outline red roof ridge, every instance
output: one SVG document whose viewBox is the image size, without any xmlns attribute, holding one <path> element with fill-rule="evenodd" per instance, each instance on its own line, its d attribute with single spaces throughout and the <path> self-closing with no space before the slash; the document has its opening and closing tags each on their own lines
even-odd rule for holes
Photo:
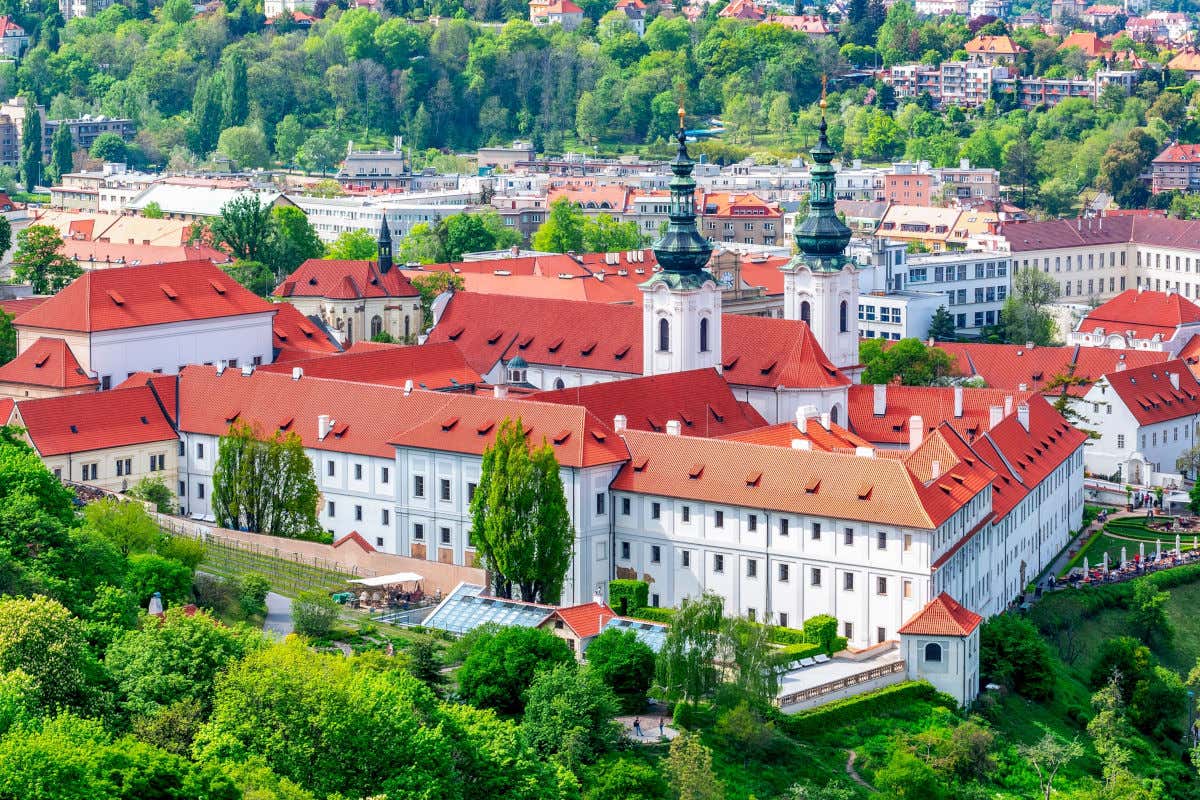
<svg viewBox="0 0 1200 800">
<path fill-rule="evenodd" d="M 616 613 L 607 604 L 602 602 L 593 601 L 588 603 L 555 609 L 546 619 L 558 618 L 580 638 L 589 638 L 600 634 L 609 620 L 617 617 Z"/>
<path fill-rule="evenodd" d="M 965 637 L 974 632 L 982 622 L 983 618 L 960 604 L 945 592 L 941 592 L 899 628 L 898 633 L 904 635 L 920 635 Z"/>
<path fill-rule="evenodd" d="M 358 531 L 354 530 L 333 542 L 332 547 L 336 549 L 349 543 L 353 543 L 357 545 L 366 552 L 375 552 L 376 548 L 369 543 Z"/>
</svg>

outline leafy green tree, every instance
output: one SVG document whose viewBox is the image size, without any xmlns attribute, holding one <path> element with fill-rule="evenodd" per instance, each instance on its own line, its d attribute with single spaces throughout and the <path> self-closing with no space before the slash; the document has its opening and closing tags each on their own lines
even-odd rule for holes
<svg viewBox="0 0 1200 800">
<path fill-rule="evenodd" d="M 305 129 L 294 114 L 286 114 L 275 127 L 274 152 L 276 157 L 284 166 L 291 167 L 295 161 L 299 150 L 304 141 Z"/>
<path fill-rule="evenodd" d="M 892 343 L 886 348 L 880 339 L 866 339 L 860 345 L 860 361 L 866 365 L 862 378 L 863 384 L 885 384 L 899 376 L 903 385 L 916 386 L 929 386 L 942 384 L 951 374 L 953 369 L 953 360 L 946 352 L 936 347 L 930 347 L 919 339 L 909 338 Z"/>
<path fill-rule="evenodd" d="M 26 192 L 33 192 L 36 186 L 42 180 L 42 120 L 41 113 L 31 96 L 25 94 L 26 110 L 22 123 L 20 171 Z"/>
<path fill-rule="evenodd" d="M 893 752 L 887 764 L 875 774 L 875 783 L 888 797 L 909 800 L 936 800 L 945 796 L 941 783 L 933 768 L 913 754 L 903 750 L 898 750 Z"/>
<path fill-rule="evenodd" d="M 279 276 L 287 276 L 308 259 L 320 258 L 324 253 L 325 247 L 314 228 L 303 211 L 297 207 L 285 205 L 273 208 L 271 212 L 271 219 L 274 229 L 274 273 Z"/>
<path fill-rule="evenodd" d="M 328 246 L 324 257 L 328 259 L 341 260 L 374 260 L 378 253 L 378 246 L 373 235 L 368 231 L 360 229 L 342 232 L 333 243 Z"/>
<path fill-rule="evenodd" d="M 1023 344 L 1030 341 L 1039 346 L 1051 344 L 1056 326 L 1047 306 L 1057 297 L 1059 292 L 1058 282 L 1038 269 L 1025 269 L 1013 273 L 1010 297 L 1006 299 L 1001 316 L 1004 341 Z"/>
<path fill-rule="evenodd" d="M 15 316 L 0 310 L 0 364 L 6 364 L 17 356 L 16 332 L 13 323 Z"/>
<path fill-rule="evenodd" d="M 1159 590 L 1156 585 L 1144 578 L 1133 581 L 1133 596 L 1130 602 L 1130 622 L 1142 640 L 1151 645 L 1166 645 L 1173 639 L 1174 629 L 1166 615 L 1165 604 L 1170 600 L 1170 592 Z"/>
<path fill-rule="evenodd" d="M 194 13 L 192 4 L 186 0 L 165 0 L 161 10 L 162 18 L 170 21 L 177 25 L 182 25 L 192 19 Z"/>
<path fill-rule="evenodd" d="M 227 130 L 244 124 L 248 116 L 249 106 L 247 87 L 247 64 L 241 53 L 235 50 L 226 57 L 223 71 L 226 83 L 225 88 L 223 111 L 223 127 Z"/>
<path fill-rule="evenodd" d="M 553 668 L 556 664 L 573 664 L 574 658 L 566 642 L 547 631 L 536 628 L 511 627 L 484 635 L 473 646 L 457 675 L 460 697 L 478 708 L 492 708 L 502 714 L 513 715 L 521 714 L 525 708 L 530 689 L 539 671 Z"/>
<path fill-rule="evenodd" d="M 989 619 L 981 629 L 980 644 L 980 674 L 985 680 L 1009 687 L 1023 696 L 1036 700 L 1050 697 L 1054 690 L 1055 680 L 1049 648 L 1036 629 L 1028 620 L 1013 615 L 1003 614 Z"/>
<path fill-rule="evenodd" d="M 542 251 L 564 253 L 573 251 L 578 252 L 583 250 L 583 233 L 586 217 L 576 204 L 565 197 L 560 197 L 551 202 L 545 221 L 534 234 L 531 241 L 534 249 Z"/>
<path fill-rule="evenodd" d="M 515 586 L 525 602 L 557 603 L 560 599 L 566 570 L 569 564 L 574 536 L 557 461 L 551 446 L 544 442 L 540 447 L 530 448 L 520 419 L 507 418 L 500 423 L 495 441 L 484 451 L 480 482 L 470 506 L 472 517 L 471 539 L 481 561 L 493 576 L 494 588 L 499 596 L 511 597 Z"/>
<path fill-rule="evenodd" d="M 416 223 L 401 240 L 396 251 L 397 261 L 402 264 L 430 264 L 439 261 L 442 250 L 442 246 L 438 236 L 434 229 L 427 223 Z"/>
<path fill-rule="evenodd" d="M 667 699 L 694 704 L 712 693 L 721 684 L 721 676 L 715 662 L 721 653 L 720 635 L 723 622 L 723 600 L 714 594 L 705 594 L 697 599 L 684 599 L 668 630 L 664 644 L 657 657 L 656 678 Z"/>
<path fill-rule="evenodd" d="M 217 151 L 226 157 L 239 169 L 246 170 L 268 166 L 269 156 L 266 139 L 262 131 L 254 126 L 234 126 L 223 129 L 218 140 Z"/>
<path fill-rule="evenodd" d="M 190 617 L 181 607 L 167 610 L 162 622 L 150 622 L 121 636 L 108 649 L 105 662 L 116 683 L 123 706 L 135 715 L 151 714 L 179 700 L 194 700 L 206 711 L 211 705 L 212 696 L 218 675 L 261 645 L 262 638 L 248 629 L 237 630 L 223 626 L 203 610 Z"/>
<path fill-rule="evenodd" d="M 118 500 L 110 496 L 85 505 L 83 513 L 86 530 L 110 542 L 120 550 L 123 555 L 148 551 L 154 548 L 161 534 L 157 524 L 147 513 L 140 503 Z"/>
<path fill-rule="evenodd" d="M 599 676 L 588 668 L 578 668 L 574 663 L 563 663 L 537 674 L 529 689 L 522 724 L 523 735 L 532 748 L 542 756 L 556 756 L 573 769 L 593 762 L 604 753 L 614 749 L 621 735 L 619 726 L 612 721 L 618 710 L 617 698 Z"/>
<path fill-rule="evenodd" d="M 271 588 L 268 579 L 259 574 L 251 573 L 242 577 L 238 583 L 238 603 L 241 614 L 247 618 L 265 615 L 267 611 L 266 598 Z"/>
<path fill-rule="evenodd" d="M 437 271 L 414 277 L 410 281 L 420 294 L 422 306 L 422 318 L 428 325 L 432 320 L 432 302 L 445 291 L 465 291 L 465 282 L 461 276 L 449 271 Z"/>
<path fill-rule="evenodd" d="M 170 513 L 176 508 L 176 497 L 171 488 L 167 486 L 163 478 L 158 477 L 144 476 L 128 492 L 129 496 L 154 504 L 156 510 L 160 513 Z"/>
<path fill-rule="evenodd" d="M 60 253 L 63 242 L 56 229 L 52 226 L 36 224 L 25 228 L 17 233 L 17 248 L 13 256 L 12 272 L 17 281 L 30 283 L 34 294 L 55 294 L 83 273 L 77 264 Z"/>
<path fill-rule="evenodd" d="M 217 683 L 213 713 L 196 740 L 195 753 L 203 762 L 212 759 L 237 763 L 260 756 L 277 775 L 299 783 L 322 797 L 335 793 L 356 797 L 382 794 L 397 797 L 430 798 L 461 798 L 464 783 L 476 777 L 459 771 L 449 743 L 438 727 L 442 715 L 431 692 L 403 671 L 359 669 L 357 659 L 317 654 L 298 641 L 272 646 L 235 663 Z"/>
<path fill-rule="evenodd" d="M 1083 756 L 1084 747 L 1076 741 L 1067 742 L 1047 731 L 1039 741 L 1031 745 L 1018 745 L 1018 751 L 1034 768 L 1037 774 L 1041 796 L 1045 800 L 1051 800 L 1054 789 L 1054 782 L 1060 770 L 1067 765 Z"/>
<path fill-rule="evenodd" d="M 745 701 L 741 701 L 734 707 L 720 713 L 712 730 L 734 751 L 741 754 L 746 765 L 750 760 L 761 761 L 772 752 L 780 737 L 775 728 L 774 723 L 766 721 Z"/>
<path fill-rule="evenodd" d="M 55 131 L 51 141 L 51 161 L 49 170 L 51 181 L 60 182 L 63 176 L 73 169 L 74 142 L 68 125 L 60 125 Z"/>
<path fill-rule="evenodd" d="M 721 781 L 717 778 L 712 766 L 712 754 L 708 747 L 704 745 L 698 733 L 684 732 L 671 742 L 665 767 L 675 796 L 680 800 L 721 800 L 724 796 L 724 788 Z"/>
<path fill-rule="evenodd" d="M 589 787 L 583 800 L 667 800 L 668 788 L 665 780 L 656 769 L 639 761 L 627 758 L 603 759 L 589 771 L 586 783 Z"/>
<path fill-rule="evenodd" d="M 953 315 L 949 313 L 945 306 L 940 306 L 931 319 L 928 333 L 928 337 L 937 341 L 954 341 L 957 337 L 955 322 Z"/>
<path fill-rule="evenodd" d="M 1187 690 L 1178 674 L 1172 670 L 1156 664 L 1149 674 L 1137 683 L 1129 702 L 1130 719 L 1139 730 L 1160 739 L 1174 739 L 1184 730 L 1183 722 L 1186 718 L 1188 701 Z"/>
<path fill-rule="evenodd" d="M 308 172 L 319 172 L 323 177 L 339 163 L 344 147 L 344 140 L 336 131 L 328 129 L 319 129 L 308 136 L 297 152 L 297 160 Z"/>
<path fill-rule="evenodd" d="M 583 243 L 582 252 L 612 252 L 638 249 L 646 243 L 635 221 L 618 222 L 608 214 L 599 214 L 593 219 L 589 219 L 584 222 L 582 233 Z"/>
<path fill-rule="evenodd" d="M 156 591 L 161 594 L 164 605 L 172 605 L 186 602 L 190 595 L 193 574 L 193 570 L 182 562 L 155 554 L 145 553 L 136 553 L 129 556 L 124 588 L 129 591 L 139 605 L 144 607 Z"/>
<path fill-rule="evenodd" d="M 340 607 L 325 591 L 313 590 L 314 591 L 301 592 L 293 603 L 292 612 L 296 631 L 301 634 L 315 638 L 323 638 L 331 632 L 340 614 Z"/>
<path fill-rule="evenodd" d="M 117 133 L 108 132 L 100 134 L 94 141 L 88 153 L 91 157 L 105 162 L 124 163 L 128 157 L 128 146 L 124 139 Z"/>
<path fill-rule="evenodd" d="M 1091 670 L 1090 683 L 1093 688 L 1103 687 L 1117 676 L 1116 686 L 1123 701 L 1127 703 L 1132 696 L 1137 683 L 1150 675 L 1153 669 L 1153 658 L 1149 649 L 1135 638 L 1128 636 L 1120 636 L 1104 640 L 1101 644 Z"/>
<path fill-rule="evenodd" d="M 221 265 L 224 272 L 244 287 L 260 297 L 270 297 L 277 283 L 271 268 L 262 262 L 237 260 L 230 264 Z"/>
<path fill-rule="evenodd" d="M 203 157 L 215 149 L 222 129 L 223 105 L 222 88 L 219 75 L 212 77 L 203 73 L 197 80 L 192 100 L 189 134 L 189 142 L 192 150 Z"/>
<path fill-rule="evenodd" d="M 428 640 L 419 640 L 412 643 L 408 651 L 409 658 L 408 671 L 436 694 L 440 695 L 449 679 L 443 671 L 444 663 L 433 643 Z"/>
<path fill-rule="evenodd" d="M 607 629 L 591 641 L 586 652 L 588 666 L 615 694 L 625 712 L 634 713 L 644 708 L 647 694 L 655 674 L 655 654 L 646 644 L 639 640 L 635 632 L 628 630 Z"/>
<path fill-rule="evenodd" d="M 435 231 L 441 244 L 439 260 L 446 261 L 459 261 L 464 253 L 504 249 L 521 242 L 520 235 L 515 231 L 506 227 L 496 211 L 489 209 L 479 212 L 452 215 L 440 221 Z"/>
<path fill-rule="evenodd" d="M 277 431 L 267 439 L 246 423 L 235 423 L 220 441 L 213 476 L 213 510 L 218 524 L 225 527 L 283 537 L 316 540 L 327 539 L 317 520 L 318 491 L 311 462 L 298 435 L 294 431 L 286 435 Z"/>
<path fill-rule="evenodd" d="M 267 263 L 271 262 L 275 251 L 274 228 L 272 215 L 273 207 L 270 203 L 264 202 L 258 194 L 247 192 L 229 201 L 222 207 L 220 215 L 210 225 L 214 242 L 226 248 L 236 260 Z"/>
<path fill-rule="evenodd" d="M 161 205 L 154 201 L 152 201 L 144 206 L 142 210 L 142 217 L 149 219 L 160 219 L 164 218 L 164 213 L 161 207 Z"/>
<path fill-rule="evenodd" d="M 12 245 L 12 229 L 10 221 L 5 217 L 0 216 L 0 254 L 6 253 Z"/>
<path fill-rule="evenodd" d="M 60 603 L 39 595 L 30 599 L 10 598 L 0 600 L 0 674 L 19 670 L 28 675 L 30 695 L 38 707 L 51 711 L 69 708 L 86 709 L 94 690 L 88 683 L 100 678 L 99 668 L 88 650 L 82 623 Z"/>
</svg>

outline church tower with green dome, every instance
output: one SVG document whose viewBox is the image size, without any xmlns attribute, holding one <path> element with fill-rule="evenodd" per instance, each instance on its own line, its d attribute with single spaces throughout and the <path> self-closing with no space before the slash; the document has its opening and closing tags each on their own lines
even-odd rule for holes
<svg viewBox="0 0 1200 800">
<path fill-rule="evenodd" d="M 859 371 L 857 311 L 858 307 L 858 273 L 853 261 L 844 255 L 852 232 L 835 214 L 835 169 L 831 163 L 835 154 L 827 139 L 827 125 L 824 114 L 826 104 L 823 87 L 821 101 L 822 115 L 817 143 L 810 152 L 813 160 L 811 171 L 809 213 L 795 228 L 794 236 L 797 252 L 781 269 L 784 273 L 784 318 L 807 323 L 821 347 L 833 364 L 855 379 Z"/>
<path fill-rule="evenodd" d="M 668 226 L 664 236 L 652 245 L 660 270 L 640 287 L 644 295 L 643 371 L 646 376 L 704 368 L 721 368 L 721 291 L 716 280 L 706 269 L 713 247 L 701 234 L 696 222 L 695 183 L 692 174 L 694 164 L 687 151 L 684 124 L 684 109 L 679 108 L 678 152 L 670 164 L 674 176 L 670 182 L 670 200 Z"/>
</svg>

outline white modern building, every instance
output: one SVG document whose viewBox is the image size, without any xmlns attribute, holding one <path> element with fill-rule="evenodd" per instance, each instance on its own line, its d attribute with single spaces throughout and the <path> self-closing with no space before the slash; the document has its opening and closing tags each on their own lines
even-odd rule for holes
<svg viewBox="0 0 1200 800">
<path fill-rule="evenodd" d="M 388 227 L 397 239 L 402 238 L 419 222 L 432 226 L 444 218 L 468 211 L 479 194 L 478 189 L 464 190 L 410 193 L 395 197 L 337 197 L 327 198 L 308 195 L 289 195 L 290 199 L 303 211 L 323 242 L 332 243 L 343 233 L 354 231 L 368 231 L 373 235 L 379 230 L 382 219 L 386 215 Z"/>
</svg>

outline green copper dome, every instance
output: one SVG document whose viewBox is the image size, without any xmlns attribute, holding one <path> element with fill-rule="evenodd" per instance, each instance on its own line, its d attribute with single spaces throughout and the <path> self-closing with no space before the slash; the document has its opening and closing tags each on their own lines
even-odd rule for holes
<svg viewBox="0 0 1200 800">
<path fill-rule="evenodd" d="M 667 229 L 664 236 L 653 244 L 652 248 L 663 272 L 685 278 L 687 283 L 700 283 L 712 277 L 705 271 L 712 252 L 712 244 L 701 235 L 696 225 L 695 196 L 696 184 L 692 176 L 694 163 L 687 152 L 683 119 L 683 110 L 680 108 L 680 127 L 676 136 L 678 143 L 676 156 L 670 163 L 674 175 L 669 184 L 671 193 Z"/>
<path fill-rule="evenodd" d="M 822 115 L 817 145 L 810 151 L 814 162 L 811 175 L 810 190 L 810 206 L 808 216 L 795 228 L 794 238 L 801 257 L 815 271 L 839 271 L 847 262 L 844 253 L 851 237 L 851 230 L 836 216 L 834 191 L 836 170 L 831 163 L 835 154 L 826 137 L 827 123 Z"/>
</svg>

